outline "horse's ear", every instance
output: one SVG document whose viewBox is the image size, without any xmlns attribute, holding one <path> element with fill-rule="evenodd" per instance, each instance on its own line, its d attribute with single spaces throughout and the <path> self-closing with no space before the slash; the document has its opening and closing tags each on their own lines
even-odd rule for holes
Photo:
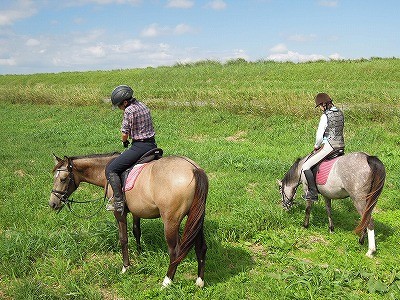
<svg viewBox="0 0 400 300">
<path fill-rule="evenodd" d="M 62 159 L 58 157 L 53 153 L 53 157 L 56 164 L 57 163 L 61 161 L 62 161 Z"/>
</svg>

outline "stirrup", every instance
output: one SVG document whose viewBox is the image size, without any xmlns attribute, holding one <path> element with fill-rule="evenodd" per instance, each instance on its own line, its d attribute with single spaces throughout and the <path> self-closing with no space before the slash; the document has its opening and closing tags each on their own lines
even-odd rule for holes
<svg viewBox="0 0 400 300">
<path fill-rule="evenodd" d="M 115 201 L 115 198 L 114 201 L 112 203 L 108 203 L 106 206 L 106 210 L 109 211 L 116 211 L 121 213 L 121 215 L 123 214 L 124 210 L 125 204 L 123 200 L 119 201 Z"/>
<path fill-rule="evenodd" d="M 313 197 L 309 194 L 311 193 L 305 193 L 300 197 L 303 199 L 307 201 L 307 200 L 311 200 L 313 202 L 317 202 L 318 200 L 318 195 L 317 197 Z"/>
</svg>

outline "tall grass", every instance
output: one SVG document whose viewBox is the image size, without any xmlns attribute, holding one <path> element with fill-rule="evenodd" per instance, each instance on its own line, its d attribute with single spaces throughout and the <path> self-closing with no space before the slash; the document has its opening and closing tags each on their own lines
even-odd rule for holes
<svg viewBox="0 0 400 300">
<path fill-rule="evenodd" d="M 116 85 L 123 83 L 132 85 L 138 98 L 146 99 L 153 107 L 178 106 L 208 106 L 255 114 L 291 114 L 307 118 L 309 114 L 309 105 L 314 95 L 322 91 L 329 93 L 340 104 L 362 116 L 367 112 L 370 117 L 379 120 L 389 112 L 398 114 L 400 91 L 398 80 L 400 73 L 400 59 L 373 59 L 371 60 L 315 62 L 299 64 L 270 62 L 272 61 L 247 62 L 243 60 L 232 61 L 224 64 L 208 61 L 190 64 L 179 64 L 173 67 L 167 67 L 75 73 L 0 76 L 0 99 L 5 102 L 14 103 L 80 105 L 99 104 L 109 98 L 110 92 Z"/>
<path fill-rule="evenodd" d="M 0 299 L 277 299 L 329 299 L 333 297 L 347 299 L 396 299 L 400 297 L 400 269 L 398 263 L 399 218 L 400 204 L 398 196 L 400 185 L 398 178 L 400 129 L 399 120 L 399 88 L 398 59 L 375 59 L 366 61 L 323 62 L 304 64 L 235 61 L 225 64 L 210 62 L 135 70 L 7 76 L 0 76 L 1 151 L 0 161 Z M 207 205 L 205 229 L 208 246 L 206 269 L 206 287 L 201 290 L 195 288 L 196 262 L 193 250 L 178 268 L 174 285 L 166 290 L 160 290 L 160 283 L 166 272 L 168 257 L 161 220 L 142 220 L 143 254 L 136 253 L 132 233 L 129 242 L 132 267 L 125 275 L 119 274 L 122 262 L 114 217 L 103 209 L 102 190 L 84 183 L 71 197 L 81 200 L 99 200 L 87 205 L 74 205 L 72 214 L 66 210 L 56 215 L 47 206 L 53 179 L 50 172 L 53 166 L 52 153 L 61 156 L 123 151 L 119 139 L 121 112 L 110 110 L 110 104 L 103 102 L 114 86 L 121 83 L 132 84 L 138 97 L 151 106 L 155 123 L 158 143 L 166 155 L 175 154 L 185 155 L 197 161 L 206 171 L 210 179 L 210 189 Z M 386 164 L 387 181 L 374 213 L 378 252 L 373 260 L 363 257 L 368 246 L 358 244 L 353 230 L 359 218 L 349 199 L 333 201 L 333 215 L 336 232 L 329 235 L 323 200 L 314 206 L 309 230 L 301 228 L 305 205 L 299 198 L 293 211 L 287 213 L 282 210 L 275 179 L 281 179 L 296 158 L 310 152 L 319 114 L 313 110 L 313 95 L 320 90 L 330 93 L 345 110 L 346 121 L 345 134 L 347 151 L 365 151 L 377 156 Z M 90 217 L 99 208 L 100 212 Z"/>
</svg>

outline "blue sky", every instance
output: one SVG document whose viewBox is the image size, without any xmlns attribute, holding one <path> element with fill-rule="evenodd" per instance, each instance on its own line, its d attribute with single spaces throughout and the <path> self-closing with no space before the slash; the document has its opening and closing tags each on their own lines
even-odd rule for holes
<svg viewBox="0 0 400 300">
<path fill-rule="evenodd" d="M 189 63 L 207 59 L 225 62 L 232 59 L 242 58 L 248 61 L 268 60 L 302 62 L 323 59 L 352 59 L 376 57 L 400 57 L 400 20 L 398 16 L 400 1 L 395 0 L 201 0 L 48 0 L 0 0 L 0 74 L 27 74 L 72 71 L 103 70 L 165 66 L 181 63 Z"/>
</svg>

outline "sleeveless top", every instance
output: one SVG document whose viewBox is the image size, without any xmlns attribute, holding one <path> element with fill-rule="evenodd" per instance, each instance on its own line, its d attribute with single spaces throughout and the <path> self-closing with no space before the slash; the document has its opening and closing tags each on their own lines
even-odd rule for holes
<svg viewBox="0 0 400 300">
<path fill-rule="evenodd" d="M 344 137 L 343 133 L 344 125 L 344 116 L 341 110 L 340 110 L 335 107 L 330 108 L 323 113 L 327 116 L 327 126 L 324 133 L 324 139 L 326 139 L 334 149 L 340 148 L 344 148 L 345 144 L 344 143 Z"/>
</svg>

